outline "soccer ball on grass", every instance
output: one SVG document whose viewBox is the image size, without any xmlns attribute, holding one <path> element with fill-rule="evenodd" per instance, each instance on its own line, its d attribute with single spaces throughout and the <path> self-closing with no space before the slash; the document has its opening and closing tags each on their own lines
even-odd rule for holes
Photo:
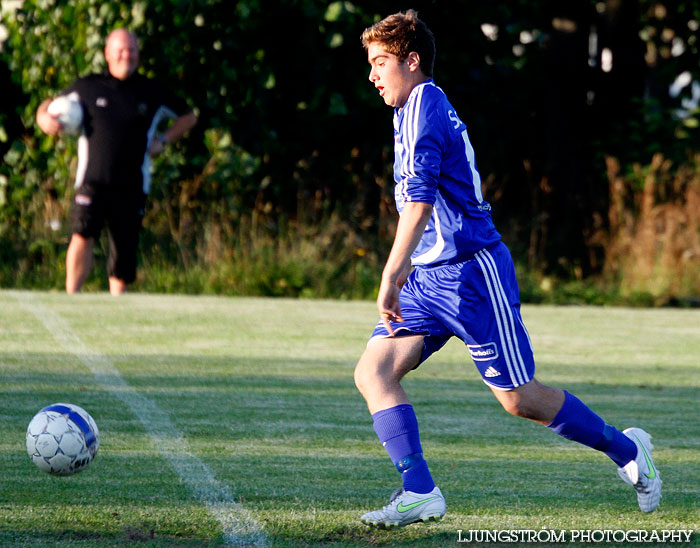
<svg viewBox="0 0 700 548">
<path fill-rule="evenodd" d="M 92 417 L 83 409 L 76 405 L 65 403 L 57 403 L 41 409 L 29 423 L 26 435 L 26 447 L 30 458 L 41 470 L 54 475 L 67 476 L 84 470 L 94 458 L 98 450 L 100 441 L 98 428 Z"/>
</svg>

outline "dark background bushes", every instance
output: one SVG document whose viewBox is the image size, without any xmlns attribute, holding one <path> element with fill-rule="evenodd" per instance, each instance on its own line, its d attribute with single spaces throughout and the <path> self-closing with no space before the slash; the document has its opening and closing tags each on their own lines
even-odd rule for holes
<svg viewBox="0 0 700 548">
<path fill-rule="evenodd" d="M 0 109 L 0 284 L 4 287 L 61 288 L 68 235 L 67 220 L 75 162 L 75 140 L 43 136 L 32 120 L 38 103 L 79 76 L 104 68 L 102 49 L 105 35 L 117 25 L 135 30 L 142 43 L 142 72 L 164 79 L 198 109 L 201 121 L 192 133 L 158 160 L 142 244 L 141 266 L 136 290 L 355 298 L 371 298 L 394 233 L 391 114 L 367 80 L 368 65 L 358 38 L 363 29 L 386 14 L 413 7 L 429 25 L 437 37 L 436 78 L 468 126 L 485 188 L 498 226 L 516 258 L 525 300 L 557 302 L 692 303 L 700 296 L 700 227 L 693 202 L 698 192 L 698 110 L 691 82 L 672 97 L 668 88 L 682 72 L 698 80 L 699 1 L 661 2 L 651 0 L 459 2 L 416 1 L 410 4 L 366 2 L 256 1 L 43 2 L 26 0 L 16 10 L 4 4 L 3 25 L 8 29 L 0 60 L 4 101 Z M 101 246 L 88 288 L 105 288 Z"/>
</svg>

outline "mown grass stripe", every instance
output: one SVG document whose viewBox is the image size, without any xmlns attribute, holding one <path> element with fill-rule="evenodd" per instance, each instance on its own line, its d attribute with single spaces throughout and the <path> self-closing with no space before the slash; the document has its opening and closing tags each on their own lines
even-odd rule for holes
<svg viewBox="0 0 700 548">
<path fill-rule="evenodd" d="M 245 507 L 235 501 L 229 489 L 218 481 L 207 465 L 190 452 L 187 441 L 172 423 L 168 415 L 155 402 L 141 394 L 128 384 L 119 371 L 108 358 L 88 348 L 59 315 L 39 302 L 31 293 L 10 291 L 12 295 L 24 309 L 32 313 L 46 328 L 63 349 L 74 355 L 93 373 L 98 384 L 125 403 L 140 421 L 157 449 L 168 461 L 196 499 L 203 503 L 222 528 L 227 546 L 268 546 L 267 538 L 260 525 Z"/>
</svg>

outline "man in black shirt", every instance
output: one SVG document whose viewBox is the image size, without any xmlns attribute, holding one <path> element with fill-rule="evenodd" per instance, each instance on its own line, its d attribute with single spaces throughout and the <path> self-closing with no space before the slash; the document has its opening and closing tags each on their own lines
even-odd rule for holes
<svg viewBox="0 0 700 548">
<path fill-rule="evenodd" d="M 78 165 L 75 184 L 76 194 L 73 206 L 72 235 L 66 258 L 66 292 L 73 293 L 80 291 L 91 267 L 94 244 L 104 224 L 108 227 L 110 242 L 108 269 L 110 294 L 119 295 L 135 280 L 138 239 L 144 212 L 145 199 L 150 187 L 150 157 L 161 153 L 165 145 L 178 139 L 196 124 L 197 117 L 185 102 L 160 83 L 135 73 L 140 59 L 136 36 L 124 29 L 116 29 L 108 36 L 104 52 L 109 72 L 78 79 L 59 95 L 77 94 L 83 110 L 83 123 L 78 148 Z M 52 99 L 46 99 L 38 108 L 36 118 L 38 126 L 48 135 L 56 135 L 65 130 L 57 116 L 47 111 Z M 157 134 L 160 122 L 166 118 L 175 119 L 164 132 Z"/>
</svg>

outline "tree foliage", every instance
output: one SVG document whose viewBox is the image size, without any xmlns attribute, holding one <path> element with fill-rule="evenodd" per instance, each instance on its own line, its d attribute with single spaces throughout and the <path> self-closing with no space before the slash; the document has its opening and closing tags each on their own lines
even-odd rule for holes
<svg viewBox="0 0 700 548">
<path fill-rule="evenodd" d="M 517 255 L 539 271 L 583 276 L 601 269 L 603 251 L 593 235 L 606 229 L 608 190 L 604 157 L 613 155 L 625 166 L 649 162 L 656 151 L 679 164 L 697 147 L 699 82 L 698 47 L 700 1 L 612 0 L 510 0 L 504 3 L 415 1 L 411 6 L 387 1 L 380 8 L 372 1 L 273 0 L 151 0 L 147 2 L 25 0 L 19 10 L 6 12 L 2 18 L 8 32 L 0 61 L 6 100 L 0 110 L 0 259 L 31 267 L 34 253 L 54 261 L 67 237 L 66 219 L 75 155 L 75 141 L 44 136 L 33 123 L 37 104 L 84 74 L 104 69 L 103 39 L 114 26 L 126 26 L 140 36 L 142 51 L 141 72 L 164 80 L 199 110 L 200 122 L 194 132 L 157 162 L 146 237 L 149 245 L 185 268 L 202 261 L 203 254 L 231 256 L 231 246 L 241 244 L 240 227 L 273 238 L 289 227 L 327 226 L 331 218 L 343 220 L 335 229 L 359 252 L 343 268 L 362 260 L 380 263 L 391 235 L 391 115 L 366 79 L 368 68 L 358 37 L 364 28 L 387 14 L 413 6 L 433 30 L 437 40 L 436 79 L 469 127 L 488 199 L 493 202 L 497 225 Z M 211 247 L 215 233 L 221 246 Z"/>
</svg>

